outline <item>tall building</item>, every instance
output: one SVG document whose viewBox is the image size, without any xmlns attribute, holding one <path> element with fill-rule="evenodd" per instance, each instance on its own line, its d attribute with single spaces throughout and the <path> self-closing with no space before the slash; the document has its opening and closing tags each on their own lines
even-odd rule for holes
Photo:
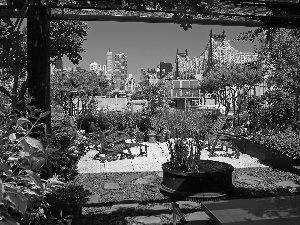
<svg viewBox="0 0 300 225">
<path fill-rule="evenodd" d="M 106 73 L 106 65 L 102 65 L 96 62 L 94 62 L 90 64 L 90 71 L 94 71 L 96 74 L 101 75 L 105 75 Z"/>
<path fill-rule="evenodd" d="M 115 54 L 114 59 L 114 69 L 113 78 L 115 86 L 115 89 L 120 90 L 125 90 L 125 81 L 127 77 L 127 57 L 124 53 L 118 52 L 120 53 Z"/>
<path fill-rule="evenodd" d="M 107 52 L 106 67 L 106 78 L 110 80 L 112 78 L 113 70 L 113 55 L 109 47 L 109 51 Z"/>
</svg>

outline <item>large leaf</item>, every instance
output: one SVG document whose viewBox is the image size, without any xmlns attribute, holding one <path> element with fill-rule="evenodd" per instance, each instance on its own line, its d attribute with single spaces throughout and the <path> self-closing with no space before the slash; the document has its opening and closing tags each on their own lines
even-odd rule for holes
<svg viewBox="0 0 300 225">
<path fill-rule="evenodd" d="M 45 158 L 41 157 L 32 157 L 31 168 L 31 170 L 36 171 L 34 170 L 39 170 L 46 162 L 47 160 Z"/>
<path fill-rule="evenodd" d="M 44 117 L 50 113 L 50 111 L 46 111 L 46 112 L 40 114 L 39 116 L 40 118 Z"/>
<path fill-rule="evenodd" d="M 4 163 L 0 163 L 0 171 L 7 171 L 11 168 L 10 167 L 9 165 Z"/>
<path fill-rule="evenodd" d="M 30 170 L 26 170 L 27 174 L 27 176 L 28 176 L 34 181 L 36 185 L 40 187 L 42 190 L 43 188 L 42 182 L 39 176 L 34 172 Z"/>
<path fill-rule="evenodd" d="M 0 221 L 0 225 L 21 225 L 9 215 L 4 216 L 4 214 L 3 216 L 1 211 L 0 216 L 1 216 Z"/>
<path fill-rule="evenodd" d="M 44 147 L 42 143 L 38 140 L 34 138 L 30 137 L 25 137 L 25 141 L 31 146 L 38 149 L 39 150 L 40 150 L 44 151 Z"/>
<path fill-rule="evenodd" d="M 14 205 L 15 209 L 16 209 L 22 213 L 22 214 L 26 214 L 25 213 L 27 206 L 27 198 L 21 194 L 20 193 L 6 192 L 5 199 L 6 200 L 10 202 Z"/>
<path fill-rule="evenodd" d="M 24 123 L 28 123 L 32 124 L 30 120 L 26 118 L 22 118 L 24 117 L 20 118 L 19 118 L 16 123 L 17 126 L 20 126 Z"/>
</svg>

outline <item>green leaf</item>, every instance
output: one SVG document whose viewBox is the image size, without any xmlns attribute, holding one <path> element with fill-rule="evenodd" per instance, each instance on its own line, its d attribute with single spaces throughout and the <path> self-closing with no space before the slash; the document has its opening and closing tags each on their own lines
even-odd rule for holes
<svg viewBox="0 0 300 225">
<path fill-rule="evenodd" d="M 9 165 L 4 163 L 0 163 L 0 171 L 7 171 L 11 168 L 10 167 Z"/>
<path fill-rule="evenodd" d="M 20 211 L 24 216 L 27 206 L 27 198 L 21 194 L 20 193 L 6 192 L 5 199 L 6 200 L 12 203 L 18 211 Z"/>
<path fill-rule="evenodd" d="M 45 151 L 46 154 L 48 154 L 58 151 L 59 149 L 50 148 L 46 148 Z"/>
<path fill-rule="evenodd" d="M 16 139 L 16 135 L 17 134 L 13 133 L 9 135 L 9 138 L 12 143 L 16 141 L 17 137 Z"/>
<path fill-rule="evenodd" d="M 38 140 L 34 138 L 30 137 L 25 137 L 25 139 L 24 139 L 28 144 L 34 148 L 35 148 L 44 152 L 44 147 L 42 143 Z"/>
<path fill-rule="evenodd" d="M 28 123 L 32 124 L 30 120 L 26 118 L 22 118 L 24 117 L 20 118 L 19 118 L 16 123 L 17 126 L 20 126 L 24 123 Z"/>
<path fill-rule="evenodd" d="M 47 116 L 50 112 L 51 111 L 47 111 L 45 112 L 40 114 L 39 117 L 41 118 Z"/>
<path fill-rule="evenodd" d="M 45 164 L 47 160 L 45 158 L 41 157 L 33 157 L 32 160 L 31 166 L 31 170 L 38 170 Z"/>
<path fill-rule="evenodd" d="M 34 172 L 30 170 L 26 170 L 28 176 L 34 181 L 36 185 L 40 187 L 42 190 L 43 188 L 42 182 L 39 176 Z"/>
</svg>

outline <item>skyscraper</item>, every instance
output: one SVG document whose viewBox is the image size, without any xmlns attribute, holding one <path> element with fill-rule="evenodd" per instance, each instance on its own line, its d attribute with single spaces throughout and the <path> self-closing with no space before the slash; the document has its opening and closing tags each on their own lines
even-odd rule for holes
<svg viewBox="0 0 300 225">
<path fill-rule="evenodd" d="M 125 81 L 127 77 L 127 57 L 124 53 L 118 52 L 120 53 L 115 54 L 114 61 L 114 80 L 116 85 L 115 88 L 116 89 L 124 90 L 125 88 Z"/>
<path fill-rule="evenodd" d="M 113 59 L 112 52 L 110 51 L 110 47 L 107 53 L 106 68 L 106 77 L 107 79 L 111 79 L 112 78 L 113 68 Z"/>
</svg>

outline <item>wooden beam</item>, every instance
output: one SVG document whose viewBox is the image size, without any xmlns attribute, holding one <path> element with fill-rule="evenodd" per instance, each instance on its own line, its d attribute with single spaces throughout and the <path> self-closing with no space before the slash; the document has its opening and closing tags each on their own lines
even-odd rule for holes
<svg viewBox="0 0 300 225">
<path fill-rule="evenodd" d="M 27 63 L 28 79 L 28 91 L 30 96 L 34 98 L 33 105 L 38 109 L 45 111 L 51 111 L 50 102 L 50 9 L 44 9 L 34 9 L 29 12 L 27 19 L 27 49 L 28 59 Z M 47 127 L 47 132 L 51 132 L 51 117 L 49 113 L 43 120 L 42 122 L 46 123 Z"/>
<path fill-rule="evenodd" d="M 72 14 L 52 14 L 50 19 L 57 20 L 70 20 L 93 21 L 106 21 L 129 22 L 134 22 L 157 23 L 174 23 L 174 20 L 172 18 L 156 17 L 152 17 L 130 16 L 125 16 L 103 15 L 92 15 Z M 230 20 L 210 19 L 195 19 L 191 21 L 192 24 L 205 25 L 215 25 L 232 26 L 236 26 L 257 27 L 264 26 L 264 22 L 254 21 L 234 21 Z"/>
</svg>

